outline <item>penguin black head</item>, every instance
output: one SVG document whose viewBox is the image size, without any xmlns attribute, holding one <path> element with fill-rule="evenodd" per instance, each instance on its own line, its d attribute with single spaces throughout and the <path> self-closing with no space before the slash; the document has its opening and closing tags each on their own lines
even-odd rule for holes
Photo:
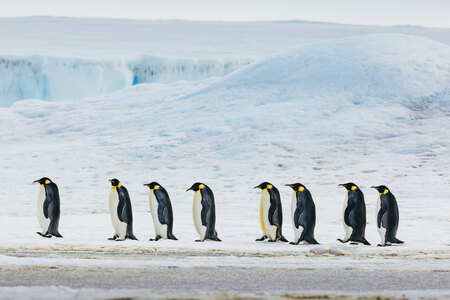
<svg viewBox="0 0 450 300">
<path fill-rule="evenodd" d="M 378 186 L 374 186 L 370 187 L 373 188 L 377 190 L 379 190 L 377 191 L 381 194 L 386 194 L 390 191 L 389 190 L 386 186 L 382 185 Z"/>
<path fill-rule="evenodd" d="M 343 184 L 339 184 L 339 186 L 342 186 L 346 188 L 348 192 L 349 191 L 352 191 L 358 189 L 359 189 L 357 185 L 351 182 Z"/>
<path fill-rule="evenodd" d="M 150 191 L 151 190 L 157 189 L 162 186 L 158 183 L 156 182 L 150 182 L 152 183 L 145 184 L 143 185 L 149 187 Z"/>
<path fill-rule="evenodd" d="M 273 187 L 273 185 L 267 182 L 264 182 L 259 185 L 255 187 L 254 188 L 254 189 L 259 188 L 263 190 L 266 189 L 272 189 Z"/>
<path fill-rule="evenodd" d="M 111 183 L 112 187 L 120 187 L 121 185 L 120 181 L 119 180 L 114 178 L 115 179 L 111 179 L 109 180 Z"/>
<path fill-rule="evenodd" d="M 197 182 L 198 183 L 194 183 L 189 189 L 185 190 L 188 191 L 192 190 L 196 192 L 204 188 L 204 184 Z"/>
<path fill-rule="evenodd" d="M 296 183 L 292 184 L 287 184 L 285 185 L 291 187 L 294 191 L 298 191 L 300 192 L 305 190 L 306 188 L 303 184 L 299 183 Z"/>
<path fill-rule="evenodd" d="M 36 183 L 37 182 L 41 184 L 48 184 L 52 182 L 49 178 L 45 177 L 40 178 L 42 179 L 36 180 L 32 183 Z"/>
</svg>

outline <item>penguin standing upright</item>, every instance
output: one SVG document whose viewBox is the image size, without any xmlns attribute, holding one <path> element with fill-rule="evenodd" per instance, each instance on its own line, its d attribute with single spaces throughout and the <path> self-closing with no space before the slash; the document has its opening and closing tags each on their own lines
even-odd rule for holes
<svg viewBox="0 0 450 300">
<path fill-rule="evenodd" d="M 347 193 L 343 209 L 343 222 L 344 228 L 346 232 L 344 239 L 338 239 L 339 242 L 345 243 L 349 241 L 353 242 L 352 244 L 362 243 L 366 245 L 371 245 L 365 238 L 366 216 L 366 208 L 364 200 L 364 196 L 361 190 L 353 183 L 347 183 L 338 185 L 347 188 Z"/>
<path fill-rule="evenodd" d="M 57 185 L 48 178 L 46 177 L 41 178 L 41 179 L 34 181 L 40 183 L 40 188 L 38 196 L 37 213 L 39 223 L 42 229 L 42 232 L 36 232 L 43 237 L 50 238 L 53 236 L 60 238 L 63 236 L 59 233 L 58 229 L 60 217 L 60 202 L 59 191 Z"/>
<path fill-rule="evenodd" d="M 195 192 L 193 202 L 193 216 L 195 228 L 197 232 L 200 236 L 200 240 L 196 240 L 196 242 L 202 242 L 206 240 L 221 241 L 218 237 L 215 228 L 216 215 L 215 214 L 215 205 L 214 196 L 212 190 L 206 185 L 202 183 L 197 182 L 190 187 L 187 191 L 191 190 Z"/>
<path fill-rule="evenodd" d="M 260 222 L 261 228 L 263 232 L 263 236 L 255 241 L 264 241 L 265 239 L 269 239 L 269 242 L 275 242 L 277 241 L 288 242 L 282 234 L 282 208 L 279 191 L 276 187 L 271 184 L 267 182 L 264 182 L 259 185 L 253 188 L 259 188 L 263 191 L 261 192 L 260 209 Z"/>
<path fill-rule="evenodd" d="M 405 243 L 395 237 L 397 232 L 399 221 L 399 212 L 397 202 L 395 197 L 386 186 L 382 185 L 378 186 L 371 186 L 379 192 L 379 196 L 377 200 L 376 210 L 377 228 L 379 234 L 381 238 L 381 243 L 377 246 L 384 246 L 394 244 L 392 243 L 399 244 Z"/>
<path fill-rule="evenodd" d="M 114 236 L 108 240 L 122 241 L 128 239 L 137 240 L 133 233 L 133 220 L 131 203 L 129 195 L 127 189 L 121 184 L 119 180 L 115 179 L 110 180 L 112 186 L 109 197 L 109 206 L 110 214 L 112 222 L 114 229 Z"/>
<path fill-rule="evenodd" d="M 291 244 L 297 244 L 300 242 L 304 241 L 309 244 L 318 244 L 314 237 L 314 231 L 316 220 L 316 211 L 314 202 L 312 196 L 310 192 L 303 184 L 299 183 L 292 184 L 288 184 L 287 186 L 291 187 L 294 191 L 291 208 L 292 220 L 293 225 L 295 234 L 294 242 L 291 242 Z"/>
<path fill-rule="evenodd" d="M 157 241 L 162 238 L 167 239 L 177 240 L 177 238 L 173 235 L 172 231 L 173 227 L 173 215 L 171 202 L 168 194 L 165 188 L 156 182 L 152 182 L 148 184 L 143 184 L 150 188 L 149 199 L 150 209 L 155 229 L 155 238 L 149 241 Z"/>
</svg>

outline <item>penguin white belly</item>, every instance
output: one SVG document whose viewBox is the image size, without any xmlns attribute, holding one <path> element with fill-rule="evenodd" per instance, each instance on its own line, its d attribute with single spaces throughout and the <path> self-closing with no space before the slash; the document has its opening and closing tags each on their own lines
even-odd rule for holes
<svg viewBox="0 0 450 300">
<path fill-rule="evenodd" d="M 111 219 L 115 233 L 120 239 L 125 240 L 126 234 L 127 225 L 125 222 L 121 222 L 118 216 L 117 211 L 118 206 L 119 202 L 119 199 L 117 191 L 115 189 L 111 189 L 110 195 L 109 198 L 109 206 Z"/>
<path fill-rule="evenodd" d="M 46 234 L 50 223 L 50 218 L 46 218 L 43 210 L 45 198 L 46 198 L 45 189 L 44 185 L 41 185 L 40 188 L 38 196 L 37 211 L 37 215 L 39 223 L 42 229 L 42 234 Z"/>
<path fill-rule="evenodd" d="M 381 200 L 380 195 L 377 200 L 376 207 L 376 213 L 375 218 L 377 226 L 377 230 L 379 234 L 381 239 L 381 243 L 380 244 L 384 246 L 385 244 L 386 230 L 382 225 L 380 222 L 380 227 L 378 227 L 378 214 L 381 208 Z"/>
<path fill-rule="evenodd" d="M 293 224 L 294 233 L 295 235 L 294 242 L 297 243 L 304 229 L 302 226 L 299 226 L 299 228 L 296 228 L 295 223 L 294 217 L 295 211 L 297 208 L 297 201 L 296 192 L 295 190 L 292 198 L 291 209 L 292 226 Z"/>
<path fill-rule="evenodd" d="M 343 240 L 346 241 L 348 241 L 350 238 L 353 231 L 353 228 L 349 226 L 345 223 L 345 211 L 348 205 L 348 192 L 347 194 L 344 202 L 343 211 L 343 226 L 346 234 Z"/>
<path fill-rule="evenodd" d="M 201 219 L 202 203 L 201 205 L 202 198 L 201 193 L 200 191 L 196 191 L 194 195 L 193 206 L 193 216 L 195 228 L 200 237 L 201 240 L 204 240 L 206 233 L 206 226 L 203 226 Z"/>
<path fill-rule="evenodd" d="M 150 192 L 149 200 L 150 208 L 155 230 L 155 234 L 156 236 L 160 236 L 165 239 L 167 239 L 167 224 L 162 224 L 159 222 L 158 211 L 158 203 L 156 197 L 153 192 Z"/>
<path fill-rule="evenodd" d="M 275 241 L 276 239 L 276 233 L 277 227 L 273 225 L 270 224 L 268 216 L 271 202 L 270 204 L 270 195 L 269 193 L 266 189 L 262 191 L 260 203 L 260 221 L 262 230 L 265 235 L 266 236 L 271 240 Z"/>
</svg>

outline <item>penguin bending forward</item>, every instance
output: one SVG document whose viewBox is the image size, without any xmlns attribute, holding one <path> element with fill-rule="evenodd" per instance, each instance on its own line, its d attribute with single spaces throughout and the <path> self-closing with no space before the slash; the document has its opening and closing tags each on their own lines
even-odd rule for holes
<svg viewBox="0 0 450 300">
<path fill-rule="evenodd" d="M 353 183 L 347 183 L 338 185 L 347 188 L 347 193 L 343 209 L 343 224 L 346 234 L 344 239 L 338 239 L 339 242 L 345 243 L 349 241 L 353 244 L 362 243 L 366 245 L 371 245 L 365 238 L 366 216 L 366 208 L 364 200 L 364 196 L 361 190 Z"/>
<path fill-rule="evenodd" d="M 41 178 L 41 179 L 34 181 L 40 183 L 40 188 L 38 196 L 37 213 L 38 220 L 40 225 L 42 229 L 42 232 L 36 232 L 43 237 L 50 238 L 53 236 L 60 238 L 63 236 L 59 233 L 58 229 L 60 217 L 60 202 L 59 191 L 57 185 L 48 178 L 46 177 Z"/>
<path fill-rule="evenodd" d="M 294 241 L 289 244 L 298 244 L 303 241 L 309 244 L 318 244 L 314 237 L 314 231 L 316 220 L 316 211 L 314 202 L 310 192 L 305 186 L 300 183 L 295 183 L 286 185 L 290 187 L 295 191 L 292 198 L 291 210 L 293 227 L 294 227 L 295 237 Z"/>
<path fill-rule="evenodd" d="M 155 238 L 149 241 L 157 241 L 162 238 L 167 239 L 177 240 L 177 238 L 173 235 L 172 231 L 173 227 L 173 214 L 171 202 L 168 194 L 165 188 L 156 182 L 152 182 L 144 185 L 150 188 L 149 199 L 150 209 L 155 229 Z"/>
<path fill-rule="evenodd" d="M 128 239 L 137 240 L 133 233 L 133 224 L 132 210 L 130 198 L 127 189 L 121 184 L 119 180 L 115 179 L 110 180 L 112 186 L 109 197 L 109 206 L 110 214 L 114 230 L 114 236 L 108 240 L 122 241 Z"/>
<path fill-rule="evenodd" d="M 260 209 L 260 222 L 261 228 L 263 232 L 263 236 L 255 241 L 263 241 L 267 238 L 269 242 L 274 242 L 279 241 L 284 242 L 288 242 L 282 234 L 282 208 L 279 191 L 276 187 L 271 184 L 267 182 L 264 182 L 259 185 L 253 188 L 259 188 L 263 191 L 261 192 Z"/>
<path fill-rule="evenodd" d="M 221 242 L 217 235 L 215 228 L 216 215 L 215 214 L 215 205 L 214 196 L 212 190 L 206 185 L 202 183 L 197 182 L 190 187 L 187 191 L 191 190 L 195 192 L 193 202 L 193 216 L 195 228 L 201 239 L 195 241 L 197 242 L 202 242 L 206 240 L 218 241 Z"/>
<path fill-rule="evenodd" d="M 386 186 L 383 185 L 379 186 L 371 186 L 379 192 L 379 196 L 377 200 L 376 211 L 377 229 L 379 234 L 381 238 L 381 243 L 377 246 L 383 246 L 395 244 L 400 244 L 405 243 L 395 237 L 397 232 L 399 221 L 399 212 L 397 202 L 395 197 Z"/>
</svg>

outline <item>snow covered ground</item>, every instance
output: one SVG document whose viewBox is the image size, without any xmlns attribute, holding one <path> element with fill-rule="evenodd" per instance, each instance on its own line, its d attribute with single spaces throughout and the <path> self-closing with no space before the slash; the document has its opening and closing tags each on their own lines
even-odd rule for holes
<svg viewBox="0 0 450 300">
<path fill-rule="evenodd" d="M 212 55 L 207 59 L 244 58 L 257 62 L 222 77 L 199 78 L 133 85 L 105 95 L 64 101 L 22 100 L 0 110 L 0 167 L 2 171 L 0 265 L 8 268 L 13 266 L 116 267 L 136 266 L 159 267 L 163 266 L 190 267 L 232 266 L 279 268 L 293 268 L 301 261 L 302 267 L 319 269 L 352 267 L 362 271 L 435 271 L 448 279 L 450 244 L 449 200 L 450 196 L 450 39 L 447 30 L 408 28 L 416 36 L 394 33 L 354 35 L 356 26 L 283 22 L 271 24 L 213 24 L 226 32 L 222 44 L 210 43 L 213 50 L 185 41 L 186 47 L 168 52 L 168 56 L 202 59 L 204 51 Z M 283 184 L 301 182 L 310 189 L 317 207 L 316 238 L 322 245 L 306 246 L 254 242 L 261 235 L 258 218 L 259 192 L 252 187 L 268 180 L 280 189 L 284 214 L 283 234 L 289 239 L 294 238 L 290 217 L 291 190 Z M 369 186 L 386 184 L 397 198 L 400 211 L 399 237 L 406 245 L 383 248 L 342 245 L 335 239 L 344 235 L 341 218 L 345 190 L 337 185 L 349 181 L 357 183 L 365 194 L 368 214 L 366 236 L 373 246 L 380 242 L 375 225 L 375 204 L 378 193 Z M 48 175 L 60 188 L 62 214 L 59 228 L 64 239 L 43 239 L 37 235 L 36 202 L 38 187 L 30 182 Z M 196 181 L 207 183 L 216 195 L 217 233 L 224 243 L 194 243 L 196 237 L 192 219 L 192 194 L 184 191 Z M 118 177 L 130 192 L 134 214 L 134 231 L 139 241 L 112 242 L 105 240 L 113 234 L 108 213 L 107 201 L 110 187 L 108 179 Z M 169 191 L 174 209 L 174 233 L 180 241 L 149 242 L 154 233 L 148 203 L 148 189 L 141 184 L 156 180 Z M 119 50 L 131 55 L 141 55 L 129 49 L 131 44 L 119 40 L 116 48 L 91 41 L 93 48 L 91 59 L 96 59 L 96 51 L 105 50 L 107 59 L 117 59 Z M 238 45 L 232 33 L 237 25 L 247 29 L 262 26 L 258 34 Z M 61 46 L 43 43 L 34 54 L 54 56 Z M 75 45 L 65 48 L 70 59 L 89 53 Z M 32 55 L 32 50 L 15 50 L 10 46 L 5 48 L 5 55 Z M 361 30 L 397 31 L 398 28 L 357 27 Z M 167 50 L 177 35 L 167 42 L 158 35 L 161 47 Z M 278 29 L 286 34 L 276 37 L 284 42 L 277 45 L 271 41 Z M 138 253 L 162 255 L 141 261 Z M 110 253 L 122 253 L 132 258 L 109 257 Z M 63 26 L 59 34 L 63 42 L 68 30 Z M 449 295 L 449 289 L 444 286 L 437 295 Z M 199 26 L 204 24 L 182 22 L 182 26 Z M 302 33 L 291 37 L 292 30 L 302 29 Z M 179 22 L 170 22 L 168 28 L 180 26 Z M 0 33 L 1 45 L 5 44 L 4 33 Z M 265 31 L 270 33 L 268 40 L 260 33 Z M 158 44 L 144 39 L 143 45 Z M 95 20 L 76 21 L 91 24 Z M 156 49 L 152 55 L 162 56 Z M 133 21 L 132 25 L 146 24 Z M 38 40 L 50 42 L 41 36 Z"/>
</svg>

